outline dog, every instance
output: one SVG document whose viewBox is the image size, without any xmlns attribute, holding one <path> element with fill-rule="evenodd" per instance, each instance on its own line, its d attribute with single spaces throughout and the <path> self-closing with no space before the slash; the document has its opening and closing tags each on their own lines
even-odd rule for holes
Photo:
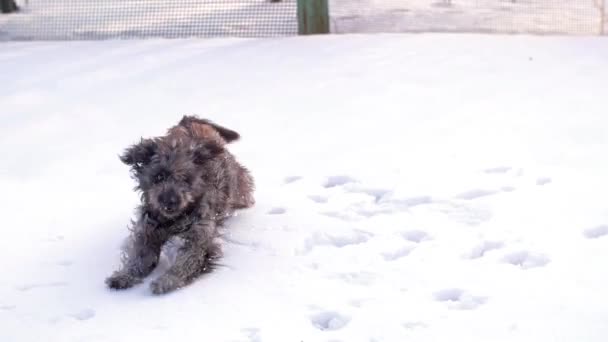
<svg viewBox="0 0 608 342">
<path fill-rule="evenodd" d="M 192 116 L 183 116 L 179 123 L 168 130 L 164 136 L 143 139 L 127 148 L 119 159 L 131 168 L 131 173 L 137 184 L 135 189 L 141 193 L 141 203 L 138 208 L 136 220 L 132 222 L 130 229 L 131 233 L 123 250 L 121 267 L 105 280 L 110 289 L 126 289 L 142 282 L 157 266 L 162 248 L 172 238 L 180 238 L 184 243 L 178 250 L 174 262 L 166 272 L 150 283 L 152 293 L 159 295 L 170 292 L 190 284 L 203 274 L 213 271 L 222 255 L 220 235 L 226 219 L 233 215 L 236 210 L 254 206 L 254 181 L 250 172 L 226 149 L 226 145 L 239 139 L 238 133 L 208 120 Z"/>
</svg>

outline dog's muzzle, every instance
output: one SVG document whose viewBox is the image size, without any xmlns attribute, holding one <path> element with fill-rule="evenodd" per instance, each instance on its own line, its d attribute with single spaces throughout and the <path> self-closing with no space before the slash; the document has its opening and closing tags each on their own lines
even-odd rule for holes
<svg viewBox="0 0 608 342">
<path fill-rule="evenodd" d="M 167 191 L 160 194 L 158 198 L 158 202 L 161 206 L 162 210 L 168 213 L 174 213 L 179 208 L 180 204 L 180 199 L 178 195 L 175 191 Z"/>
</svg>

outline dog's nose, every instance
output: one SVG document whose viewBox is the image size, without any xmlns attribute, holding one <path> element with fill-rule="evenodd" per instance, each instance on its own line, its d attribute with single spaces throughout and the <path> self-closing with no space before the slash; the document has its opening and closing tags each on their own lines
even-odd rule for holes
<svg viewBox="0 0 608 342">
<path fill-rule="evenodd" d="M 179 205 L 179 199 L 176 193 L 172 191 L 168 192 L 166 192 L 162 193 L 159 197 L 159 202 L 163 207 L 163 209 L 169 212 L 176 210 Z"/>
</svg>

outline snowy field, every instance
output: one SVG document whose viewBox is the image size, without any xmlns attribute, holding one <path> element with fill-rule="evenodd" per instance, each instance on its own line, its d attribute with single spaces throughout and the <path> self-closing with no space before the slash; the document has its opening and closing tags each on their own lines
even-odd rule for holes
<svg viewBox="0 0 608 342">
<path fill-rule="evenodd" d="M 485 32 L 595 35 L 601 32 L 601 13 L 594 4 L 594 0 L 330 0 L 333 31 L 337 33 L 410 32 Z M 604 27 L 608 26 L 605 22 Z"/>
<path fill-rule="evenodd" d="M 0 342 L 76 341 L 361 342 L 446 341 L 491 342 L 604 342 L 608 340 L 608 114 L 608 39 L 584 38 L 426 34 L 422 35 L 355 35 L 256 40 L 241 39 L 47 43 L 6 43 L 0 46 L 0 107 L 3 114 L 0 129 L 0 178 L 3 237 L 0 243 Z M 123 292 L 108 291 L 103 280 L 118 266 L 120 246 L 138 200 L 126 166 L 116 156 L 141 136 L 160 135 L 187 113 L 197 113 L 238 131 L 244 138 L 230 148 L 257 179 L 256 206 L 228 220 L 224 267 L 175 293 L 159 297 L 151 295 L 148 284 L 166 268 L 166 262 L 144 284 Z"/>
<path fill-rule="evenodd" d="M 159 37 L 266 37 L 297 35 L 296 0 L 285 0 L 275 3 L 265 0 L 123 0 L 86 1 L 80 0 L 28 0 L 16 0 L 24 9 L 22 13 L 0 16 L 0 40 L 27 40 L 88 39 Z M 388 0 L 330 0 L 330 26 L 333 33 L 420 32 L 482 32 L 596 35 L 601 32 L 601 13 L 594 5 L 594 1 L 608 1 L 603 0 Z"/>
</svg>

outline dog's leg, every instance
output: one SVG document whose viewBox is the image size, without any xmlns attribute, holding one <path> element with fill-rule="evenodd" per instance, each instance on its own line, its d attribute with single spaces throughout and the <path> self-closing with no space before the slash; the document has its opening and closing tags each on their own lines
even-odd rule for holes
<svg viewBox="0 0 608 342">
<path fill-rule="evenodd" d="M 126 289 L 142 282 L 142 279 L 151 273 L 158 263 L 162 245 L 167 241 L 168 237 L 164 231 L 155 229 L 140 222 L 138 222 L 124 251 L 122 263 L 122 268 L 118 270 L 106 279 L 106 283 L 110 288 L 117 289 Z"/>
<path fill-rule="evenodd" d="M 253 178 L 247 169 L 239 165 L 238 167 L 237 180 L 237 185 L 235 199 L 235 203 L 234 207 L 237 209 L 244 209 L 252 207 L 255 203 L 255 200 L 253 196 L 254 184 Z"/>
<path fill-rule="evenodd" d="M 214 264 L 214 260 L 221 256 L 221 246 L 215 239 L 217 232 L 216 223 L 212 220 L 205 220 L 194 224 L 188 232 L 184 234 L 185 244 L 179 251 L 175 262 L 167 271 L 167 272 L 151 283 L 151 289 L 154 294 L 164 294 L 192 283 L 195 279 L 201 275 L 212 271 Z"/>
</svg>

